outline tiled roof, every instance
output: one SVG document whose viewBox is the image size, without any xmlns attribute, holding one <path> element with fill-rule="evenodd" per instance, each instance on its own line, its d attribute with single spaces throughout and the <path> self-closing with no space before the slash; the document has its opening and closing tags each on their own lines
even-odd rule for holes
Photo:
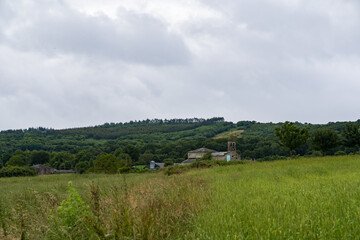
<svg viewBox="0 0 360 240">
<path fill-rule="evenodd" d="M 188 153 L 203 153 L 206 152 L 204 153 L 209 152 L 216 152 L 216 151 L 211 149 L 205 148 L 198 148 L 200 149 L 193 150 Z"/>
</svg>

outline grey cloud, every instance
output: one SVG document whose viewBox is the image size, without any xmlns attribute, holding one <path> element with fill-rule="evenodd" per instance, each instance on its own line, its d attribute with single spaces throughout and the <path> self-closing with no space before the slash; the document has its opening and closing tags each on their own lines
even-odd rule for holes
<svg viewBox="0 0 360 240">
<path fill-rule="evenodd" d="M 6 118 L 0 119 L 0 129 L 36 126 L 69 127 L 151 118 L 196 117 L 224 116 L 228 120 L 286 121 L 321 122 L 344 120 L 354 120 L 360 117 L 356 110 L 360 102 L 358 96 L 360 73 L 359 39 L 360 11 L 359 4 L 354 1 L 327 1 L 239 0 L 210 0 L 202 2 L 207 7 L 218 12 L 221 17 L 208 17 L 194 20 L 192 16 L 175 27 L 178 34 L 171 33 L 167 30 L 170 26 L 166 19 L 146 13 L 134 12 L 119 7 L 116 20 L 100 14 L 92 16 L 81 13 L 64 4 L 42 2 L 31 5 L 31 15 L 22 11 L 9 15 L 3 28 L 7 41 L 0 42 L 0 62 L 0 110 Z M 315 3 L 322 4 L 323 8 L 313 8 Z M 16 9 L 22 9 L 23 3 L 17 3 Z"/>
<path fill-rule="evenodd" d="M 180 64 L 187 63 L 189 56 L 188 50 L 180 37 L 167 31 L 166 26 L 158 20 L 149 15 L 141 15 L 121 10 L 118 19 L 114 20 L 104 15 L 94 16 L 90 16 L 83 14 L 71 9 L 65 5 L 57 5 L 53 3 L 56 7 L 48 4 L 44 7 L 39 5 L 33 6 L 33 11 L 25 19 L 28 23 L 23 26 L 16 29 L 12 35 L 8 37 L 9 44 L 19 49 L 27 51 L 39 51 L 48 54 L 49 56 L 64 53 L 84 55 L 90 57 L 117 60 L 155 65 Z"/>
</svg>

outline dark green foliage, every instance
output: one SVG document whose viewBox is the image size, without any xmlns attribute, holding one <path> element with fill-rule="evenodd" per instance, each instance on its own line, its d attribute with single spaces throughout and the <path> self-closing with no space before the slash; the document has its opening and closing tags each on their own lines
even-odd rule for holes
<svg viewBox="0 0 360 240">
<path fill-rule="evenodd" d="M 279 145 L 274 132 L 275 127 L 280 127 L 283 123 L 261 123 L 253 121 L 240 121 L 236 125 L 231 122 L 224 122 L 223 118 L 214 118 L 209 120 L 199 119 L 147 120 L 143 121 L 135 121 L 128 123 L 111 123 L 93 127 L 59 130 L 40 128 L 33 128 L 25 130 L 12 130 L 0 132 L 0 166 L 5 166 L 11 157 L 19 155 L 26 165 L 43 164 L 59 169 L 78 169 L 78 172 L 94 171 L 94 161 L 100 154 L 112 154 L 127 166 L 140 165 L 147 165 L 151 161 L 171 163 L 169 162 L 179 163 L 186 159 L 188 151 L 202 147 L 206 147 L 218 151 L 227 151 L 227 137 L 221 138 L 212 138 L 219 134 L 228 136 L 230 131 L 244 130 L 239 138 L 235 139 L 238 152 L 243 159 L 264 161 L 273 159 L 273 156 L 289 156 L 289 151 L 285 145 Z M 351 145 L 354 134 L 350 134 L 349 127 L 345 129 L 346 122 L 329 123 L 323 125 L 294 122 L 293 126 L 301 128 L 307 128 L 312 132 L 318 129 L 328 128 L 338 132 L 344 130 L 343 137 L 346 141 L 346 146 L 339 146 L 328 151 L 327 154 L 331 155 L 338 151 L 343 151 L 347 154 L 351 152 L 351 148 L 355 149 L 359 145 Z M 292 151 L 292 154 L 315 155 L 307 142 Z"/>
<path fill-rule="evenodd" d="M 127 145 L 123 150 L 123 152 L 129 155 L 134 162 L 137 162 L 139 159 L 140 154 L 140 150 L 136 147 L 132 145 Z"/>
<path fill-rule="evenodd" d="M 125 161 L 122 161 L 117 158 L 112 154 L 102 154 L 98 156 L 94 162 L 94 172 L 101 172 L 109 174 L 113 174 L 117 173 L 119 168 L 124 167 L 125 167 Z"/>
<path fill-rule="evenodd" d="M 360 124 L 358 123 L 347 123 L 345 126 L 345 127 L 342 132 L 344 145 L 348 147 L 353 148 L 355 152 L 356 150 L 356 149 L 360 147 Z"/>
<path fill-rule="evenodd" d="M 309 136 L 307 128 L 303 128 L 297 127 L 294 123 L 286 121 L 281 127 L 279 127 L 275 128 L 275 135 L 278 137 L 280 144 L 284 146 L 290 150 L 290 156 L 292 156 L 293 151 L 297 148 L 306 143 L 307 140 Z"/>
<path fill-rule="evenodd" d="M 81 174 L 85 173 L 88 168 L 89 168 L 88 166 L 88 162 L 80 162 L 76 164 L 75 169 L 77 173 Z"/>
<path fill-rule="evenodd" d="M 0 169 L 0 177 L 10 177 L 27 176 L 34 176 L 36 175 L 35 170 L 29 167 L 10 166 L 8 166 Z"/>
<path fill-rule="evenodd" d="M 207 152 L 200 160 L 212 160 L 212 156 L 211 152 Z"/>
<path fill-rule="evenodd" d="M 23 161 L 23 157 L 20 155 L 16 155 L 12 156 L 9 160 L 8 162 L 7 160 L 6 166 L 24 166 L 26 165 L 24 159 Z"/>
<path fill-rule="evenodd" d="M 341 156 L 346 155 L 346 152 L 342 151 L 338 151 L 333 154 L 336 156 Z"/>
<path fill-rule="evenodd" d="M 118 172 L 121 173 L 129 173 L 131 170 L 131 168 L 127 166 L 123 167 L 122 167 L 118 169 Z"/>
<path fill-rule="evenodd" d="M 60 152 L 56 152 L 51 155 L 50 164 L 54 168 L 63 170 L 66 169 L 71 169 L 75 167 L 75 160 L 74 156 L 70 153 L 68 152 L 62 151 Z"/>
<path fill-rule="evenodd" d="M 313 149 L 316 150 L 322 151 L 323 155 L 326 156 L 326 155 L 329 150 L 338 146 L 339 140 L 338 134 L 334 130 L 328 129 L 318 129 L 313 132 L 311 139 L 311 144 Z"/>
<path fill-rule="evenodd" d="M 32 165 L 39 164 L 44 164 L 49 162 L 50 158 L 50 154 L 47 152 L 42 150 L 40 151 L 35 151 L 31 152 L 31 163 Z"/>
<path fill-rule="evenodd" d="M 141 155 L 140 155 L 138 164 L 139 163 L 141 165 L 147 165 L 152 161 L 154 160 L 154 154 L 150 153 L 145 153 Z"/>
<path fill-rule="evenodd" d="M 170 158 L 166 159 L 162 162 L 166 165 L 164 166 L 170 166 L 174 164 L 174 161 Z"/>
</svg>

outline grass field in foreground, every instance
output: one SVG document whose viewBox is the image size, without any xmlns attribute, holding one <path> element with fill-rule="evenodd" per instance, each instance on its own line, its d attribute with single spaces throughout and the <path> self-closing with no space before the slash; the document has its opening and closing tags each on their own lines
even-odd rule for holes
<svg viewBox="0 0 360 240">
<path fill-rule="evenodd" d="M 0 179 L 0 239 L 20 239 L 22 235 L 27 239 L 69 239 L 119 239 L 360 239 L 360 156 L 344 156 L 342 157 L 306 158 L 268 162 L 257 162 L 239 165 L 192 171 L 178 175 L 168 177 L 161 174 L 129 174 L 125 177 L 120 175 L 65 175 Z M 59 227 L 61 231 L 58 238 L 51 234 L 50 209 L 55 209 L 66 196 L 66 186 L 69 179 L 85 201 L 96 218 L 78 218 L 85 224 L 75 230 Z M 99 188 L 98 197 L 94 193 L 93 184 Z M 3 237 L 5 228 L 7 237 Z"/>
<path fill-rule="evenodd" d="M 195 226 L 191 236 L 195 239 L 360 239 L 360 156 L 345 156 L 345 157 L 303 158 L 292 160 L 258 163 L 206 170 L 198 174 L 211 179 L 213 196 L 211 202 L 211 207 L 201 213 L 195 220 Z"/>
</svg>

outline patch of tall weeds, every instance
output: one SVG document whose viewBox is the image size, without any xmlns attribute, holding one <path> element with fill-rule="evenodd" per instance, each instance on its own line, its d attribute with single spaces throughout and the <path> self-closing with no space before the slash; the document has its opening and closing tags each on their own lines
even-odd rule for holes
<svg viewBox="0 0 360 240">
<path fill-rule="evenodd" d="M 3 202 L 0 202 L 0 225 L 2 234 L 1 233 L 0 238 L 2 236 L 6 237 L 8 234 L 8 229 L 9 225 L 8 220 L 10 216 L 8 210 Z"/>
<path fill-rule="evenodd" d="M 115 179 L 112 186 L 90 183 L 88 189 L 88 195 L 84 192 L 80 195 L 75 186 L 69 183 L 66 194 L 57 191 L 41 192 L 32 189 L 28 189 L 20 194 L 15 194 L 0 203 L 0 239 L 115 239 L 177 239 L 191 231 L 191 221 L 198 213 L 209 205 L 209 190 L 205 181 L 198 177 L 182 174 L 168 177 L 161 174 L 140 183 L 134 181 L 132 175 L 124 175 Z"/>
<path fill-rule="evenodd" d="M 98 186 L 90 185 L 90 209 L 94 217 L 91 226 L 93 233 L 100 239 L 173 239 L 185 235 L 191 228 L 191 221 L 209 202 L 209 192 L 206 182 L 198 177 L 190 176 L 176 176 L 168 178 L 164 177 L 150 180 L 131 188 L 129 188 L 125 177 L 120 184 L 114 186 L 108 194 L 102 195 Z"/>
<path fill-rule="evenodd" d="M 70 181 L 68 184 L 68 196 L 66 200 L 63 200 L 57 210 L 50 215 L 50 222 L 49 239 L 90 239 L 92 232 L 90 227 L 88 223 L 88 219 L 91 219 L 93 216 L 89 206 L 84 202 Z"/>
<path fill-rule="evenodd" d="M 176 176 L 172 178 L 153 179 L 130 190 L 120 193 L 117 188 L 113 188 L 113 198 L 107 199 L 107 203 L 114 210 L 111 225 L 115 225 L 113 234 L 116 239 L 172 239 L 182 235 L 191 228 L 190 224 L 191 220 L 203 207 L 207 205 L 208 199 L 205 191 L 206 187 L 206 182 L 199 178 L 193 177 L 182 178 Z"/>
</svg>

